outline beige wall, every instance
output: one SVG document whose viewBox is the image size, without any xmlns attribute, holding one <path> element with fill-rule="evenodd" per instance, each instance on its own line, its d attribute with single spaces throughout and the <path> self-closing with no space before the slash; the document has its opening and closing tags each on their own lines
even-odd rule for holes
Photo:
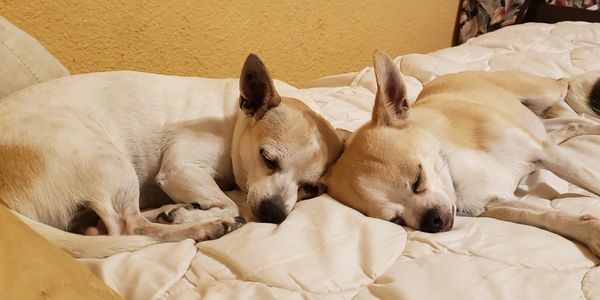
<svg viewBox="0 0 600 300">
<path fill-rule="evenodd" d="M 415 52 L 426 52 L 450 46 L 458 0 L 419 1 L 411 0 L 362 0 L 340 1 L 298 0 L 223 1 L 216 0 L 0 0 L 0 14 L 38 39 L 74 73 L 121 69 L 129 69 L 171 74 L 216 77 L 237 76 L 246 55 L 251 51 L 261 56 L 275 77 L 297 85 L 303 85 L 319 77 L 337 73 L 354 71 L 371 63 L 370 56 L 374 48 L 380 48 L 392 55 Z"/>
</svg>

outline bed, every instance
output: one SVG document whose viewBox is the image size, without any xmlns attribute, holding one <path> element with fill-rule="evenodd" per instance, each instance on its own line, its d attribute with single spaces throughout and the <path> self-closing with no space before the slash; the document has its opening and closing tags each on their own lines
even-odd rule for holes
<svg viewBox="0 0 600 300">
<path fill-rule="evenodd" d="M 485 218 L 457 217 L 453 231 L 435 234 L 423 233 L 380 220 L 367 217 L 340 204 L 326 194 L 313 199 L 301 201 L 282 225 L 250 223 L 220 239 L 195 244 L 192 240 L 154 245 L 134 252 L 118 254 L 105 259 L 78 259 L 86 268 L 124 298 L 129 299 L 473 299 L 600 299 L 600 258 L 594 256 L 582 245 L 552 233 L 532 227 Z M 556 24 L 528 23 L 504 27 L 468 40 L 458 46 L 424 54 L 398 55 L 394 60 L 404 77 L 410 99 L 414 100 L 425 84 L 440 75 L 467 70 L 520 70 L 554 78 L 567 77 L 600 68 L 600 23 L 562 22 Z M 336 127 L 353 131 L 369 120 L 376 85 L 372 67 L 366 67 L 356 72 L 325 77 L 315 81 L 309 88 L 297 89 L 280 81 L 276 82 L 281 94 L 301 99 L 327 118 Z M 600 216 L 600 196 L 591 194 L 543 170 L 537 170 L 523 180 L 515 194 L 527 201 L 542 206 L 550 206 L 574 213 L 590 213 Z M 581 136 L 568 141 L 562 145 L 600 173 L 600 136 Z M 573 113 L 566 117 L 544 120 L 547 130 L 551 131 L 569 122 L 600 122 L 592 116 Z M 233 191 L 228 194 L 239 202 L 243 215 L 250 220 L 240 192 Z M 528 9 L 530 14 L 548 4 L 532 0 Z"/>
<path fill-rule="evenodd" d="M 600 299 L 600 259 L 591 254 L 584 246 L 549 232 L 535 228 L 486 218 L 458 217 L 453 231 L 435 234 L 423 233 L 365 216 L 338 203 L 326 194 L 300 203 L 282 225 L 250 223 L 223 238 L 194 245 L 192 241 L 156 245 L 130 253 L 122 253 L 106 259 L 80 259 L 94 274 L 127 299 L 339 299 L 359 298 L 406 299 L 516 299 Z M 520 70 L 554 78 L 565 77 L 600 68 L 600 23 L 562 22 L 555 24 L 529 23 L 507 27 L 474 38 L 461 45 L 426 54 L 406 54 L 393 59 L 405 78 L 410 99 L 415 99 L 423 85 L 440 75 L 467 70 Z M 282 94 L 298 97 L 324 115 L 335 127 L 355 130 L 369 119 L 375 91 L 373 68 L 367 67 L 354 73 L 334 75 L 315 81 L 310 88 L 297 89 L 278 81 Z M 571 212 L 600 215 L 600 199 L 544 170 L 537 170 L 524 179 L 515 193 L 526 201 L 543 206 L 550 206 Z M 565 147 L 600 172 L 600 136 L 581 136 L 564 143 Z M 551 131 L 571 121 L 600 122 L 592 116 L 572 114 L 567 117 L 544 120 L 547 130 Z M 231 197 L 244 199 L 240 192 L 232 192 Z"/>
</svg>

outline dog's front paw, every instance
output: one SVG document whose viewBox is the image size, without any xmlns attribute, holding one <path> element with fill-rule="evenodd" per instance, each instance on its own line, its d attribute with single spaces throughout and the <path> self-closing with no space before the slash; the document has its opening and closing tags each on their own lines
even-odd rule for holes
<svg viewBox="0 0 600 300">
<path fill-rule="evenodd" d="M 246 224 L 246 220 L 239 216 L 234 218 L 228 218 L 224 220 L 211 221 L 209 224 L 210 228 L 208 228 L 206 235 L 208 240 L 218 239 L 224 235 L 233 231 L 241 227 Z"/>
<path fill-rule="evenodd" d="M 168 224 L 187 224 L 200 222 L 212 217 L 209 213 L 201 209 L 199 205 L 195 203 L 191 204 L 183 204 L 175 206 L 171 209 L 165 211 L 160 214 L 157 218 L 157 223 Z"/>
</svg>

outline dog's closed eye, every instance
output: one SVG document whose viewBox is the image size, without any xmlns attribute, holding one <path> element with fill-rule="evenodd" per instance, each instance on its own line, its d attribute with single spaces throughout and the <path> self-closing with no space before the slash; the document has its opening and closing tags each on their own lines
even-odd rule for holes
<svg viewBox="0 0 600 300">
<path fill-rule="evenodd" d="M 415 178 L 411 186 L 413 193 L 418 194 L 423 192 L 426 191 L 425 176 L 423 169 L 421 165 L 419 165 Z"/>
<path fill-rule="evenodd" d="M 265 150 L 261 148 L 259 152 L 260 155 L 264 163 L 267 168 L 273 171 L 279 170 L 279 164 L 277 160 L 277 159 L 272 158 Z"/>
</svg>

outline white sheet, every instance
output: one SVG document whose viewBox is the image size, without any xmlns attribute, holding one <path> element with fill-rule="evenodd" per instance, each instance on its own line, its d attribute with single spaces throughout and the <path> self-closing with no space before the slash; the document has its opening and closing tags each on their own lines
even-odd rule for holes
<svg viewBox="0 0 600 300">
<path fill-rule="evenodd" d="M 282 225 L 251 223 L 220 239 L 197 244 L 198 253 L 190 241 L 152 246 L 132 253 L 122 254 L 102 260 L 81 260 L 96 274 L 128 299 L 276 299 L 367 299 L 371 298 L 396 299 L 600 299 L 600 260 L 579 244 L 544 230 L 485 218 L 457 217 L 453 231 L 436 234 L 417 232 L 387 222 L 366 217 L 324 195 L 315 199 L 301 202 Z M 414 99 L 425 83 L 442 74 L 466 70 L 521 70 L 555 78 L 565 77 L 600 68 L 600 24 L 578 23 L 560 23 L 556 25 L 528 24 L 510 27 L 472 39 L 463 45 L 427 54 L 408 54 L 395 59 L 406 80 L 410 98 Z M 316 81 L 313 88 L 298 90 L 290 88 L 283 92 L 301 98 L 321 112 L 337 127 L 354 130 L 369 119 L 375 88 L 372 68 L 357 72 L 329 77 Z M 568 183 L 545 170 L 539 170 L 525 179 L 516 194 L 525 196 L 524 200 L 577 213 L 585 212 L 600 215 L 600 199 Z M 600 171 L 600 136 L 583 136 L 568 141 L 565 146 Z M 574 119 L 563 118 L 545 121 L 548 131 Z M 244 195 L 234 194 L 237 199 Z"/>
</svg>

